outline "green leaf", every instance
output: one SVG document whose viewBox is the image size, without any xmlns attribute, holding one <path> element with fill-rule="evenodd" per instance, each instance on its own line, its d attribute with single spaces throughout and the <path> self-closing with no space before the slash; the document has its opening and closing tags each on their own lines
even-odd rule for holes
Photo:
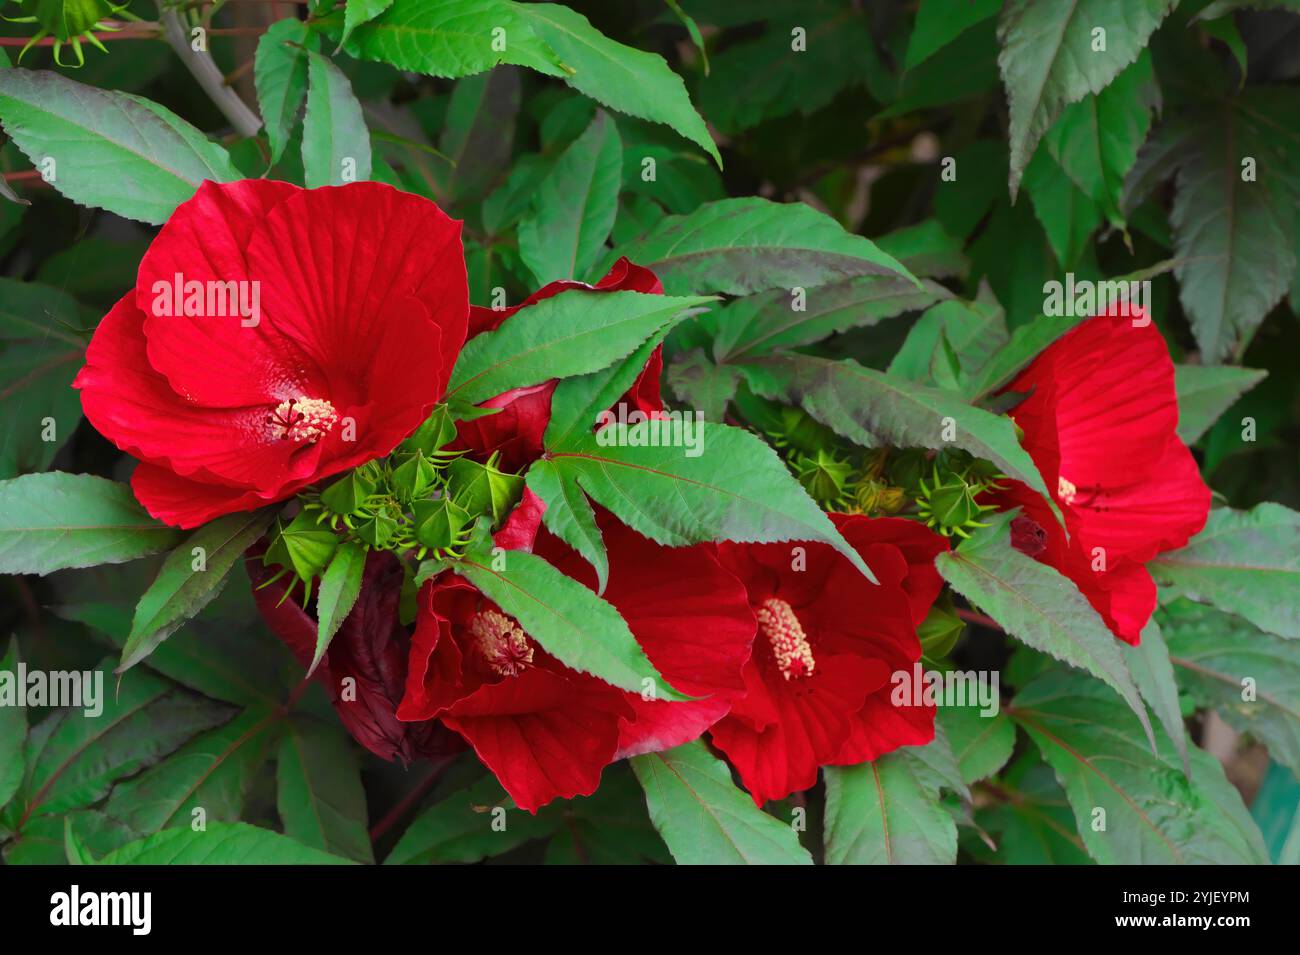
<svg viewBox="0 0 1300 955">
<path fill-rule="evenodd" d="M 1182 688 L 1199 706 L 1214 708 L 1233 729 L 1249 734 L 1267 746 L 1271 757 L 1300 775 L 1300 642 L 1285 640 L 1259 630 L 1239 618 L 1192 603 L 1178 601 L 1161 611 L 1160 618 L 1168 634 L 1168 654 Z"/>
<path fill-rule="evenodd" d="M 673 329 L 673 325 L 665 325 L 649 337 L 634 351 L 621 361 L 600 370 L 560 381 L 551 398 L 551 415 L 544 434 L 544 444 L 549 447 L 562 447 L 578 435 L 592 432 L 602 412 L 612 408 L 646 370 L 655 352 Z"/>
<path fill-rule="evenodd" d="M 360 592 L 367 554 L 367 548 L 355 542 L 343 542 L 336 550 L 321 579 L 317 600 L 318 630 L 317 642 L 313 658 L 308 671 L 308 676 L 316 669 L 328 648 L 330 642 L 355 603 Z"/>
<path fill-rule="evenodd" d="M 904 63 L 904 70 L 911 70 L 950 43 L 972 26 L 996 16 L 1002 5 L 1002 0 L 976 0 L 954 4 L 946 0 L 922 0 L 918 9 L 914 26 L 909 38 Z"/>
<path fill-rule="evenodd" d="M 1039 150 L 1024 171 L 1023 183 L 1057 260 L 1063 269 L 1073 269 L 1090 246 L 1091 236 L 1104 219 L 1101 207 L 1077 187 L 1064 172 L 1048 151 Z"/>
<path fill-rule="evenodd" d="M 366 797 L 354 748 L 346 735 L 337 728 L 306 717 L 297 716 L 290 719 L 280 746 L 277 775 L 278 783 L 277 806 L 287 835 L 310 847 L 368 864 L 374 861 L 367 825 Z"/>
<path fill-rule="evenodd" d="M 84 714 L 94 709 L 64 708 L 47 718 L 29 732 L 26 751 L 27 771 L 22 790 L 24 815 L 30 817 L 86 806 L 103 797 L 115 781 L 131 775 L 161 759 L 197 733 L 229 720 L 231 708 L 189 694 L 142 670 L 130 673 L 115 688 L 111 672 L 106 664 L 93 671 L 99 700 L 92 700 L 83 685 L 83 701 L 103 706 L 95 719 Z"/>
<path fill-rule="evenodd" d="M 577 480 L 566 480 L 552 461 L 541 459 L 531 466 L 526 476 L 527 486 L 547 505 L 541 519 L 548 529 L 581 555 L 597 571 L 598 593 L 603 595 L 608 581 L 609 566 L 607 555 L 593 509 Z"/>
<path fill-rule="evenodd" d="M 307 23 L 295 18 L 286 18 L 271 25 L 258 41 L 254 64 L 254 78 L 259 106 L 268 136 L 273 164 L 280 160 L 297 124 L 298 116 L 307 92 L 309 51 L 316 49 L 317 42 Z M 354 13 L 350 4 L 345 10 L 349 18 Z M 358 10 L 364 5 L 365 0 L 358 0 Z"/>
<path fill-rule="evenodd" d="M 302 156 L 306 187 L 311 188 L 369 179 L 371 175 L 371 145 L 361 107 L 345 74 L 321 53 L 308 52 L 308 88 L 302 140 Z"/>
<path fill-rule="evenodd" d="M 598 111 L 589 128 L 563 152 L 535 193 L 532 210 L 519 224 L 519 251 L 524 263 L 532 272 L 539 286 L 554 280 L 580 277 L 586 273 L 604 248 L 615 218 L 622 173 L 622 147 L 616 126 L 604 111 Z"/>
<path fill-rule="evenodd" d="M 535 303 L 511 315 L 496 330 L 476 336 L 465 345 L 453 371 L 447 397 L 463 404 L 476 404 L 511 389 L 533 385 L 552 379 L 586 374 L 604 368 L 632 352 L 650 336 L 685 317 L 683 312 L 711 301 L 702 297 L 671 297 L 627 291 L 602 292 L 571 290 Z"/>
<path fill-rule="evenodd" d="M 1007 91 L 1010 110 L 1010 189 L 1014 199 L 1023 173 L 1041 137 L 1051 127 L 1066 106 L 1104 88 L 1140 54 L 1154 30 L 1174 6 L 1176 0 L 1079 0 L 1069 3 L 1035 3 L 1030 0 L 1009 0 L 1002 10 L 998 32 L 1001 48 L 998 62 Z"/>
<path fill-rule="evenodd" d="M 720 422 L 724 420 L 728 406 L 735 395 L 742 376 L 738 368 L 725 364 L 716 364 L 707 357 L 703 349 L 696 348 L 672 363 L 667 370 L 667 380 L 672 392 L 684 401 L 707 420 Z"/>
<path fill-rule="evenodd" d="M 57 339 L 47 342 L 23 342 L 6 345 L 0 355 L 0 410 L 0 478 L 7 479 L 25 472 L 42 471 L 51 464 L 56 454 L 76 428 L 82 416 L 78 393 L 70 385 L 83 363 L 84 351 L 80 344 L 70 345 Z"/>
<path fill-rule="evenodd" d="M 25 741 L 27 733 L 26 708 L 12 705 L 0 706 L 0 810 L 4 807 L 18 790 L 23 778 L 25 766 L 23 755 Z M 16 638 L 11 637 L 4 657 L 0 658 L 0 674 L 9 674 L 8 679 L 17 682 L 18 676 L 19 648 Z"/>
<path fill-rule="evenodd" d="M 994 352 L 1008 341 L 1004 312 L 990 295 L 975 301 L 950 299 L 929 307 L 912 326 L 903 344 L 888 366 L 888 374 L 927 384 L 934 384 L 953 391 L 987 363 Z M 959 369 L 950 369 L 945 356 L 949 350 L 958 358 Z"/>
<path fill-rule="evenodd" d="M 1141 631 L 1139 647 L 1124 644 L 1122 650 L 1139 691 L 1157 717 L 1178 751 L 1185 774 L 1191 772 L 1186 733 L 1179 704 L 1179 693 L 1169 655 L 1159 624 L 1152 618 Z"/>
<path fill-rule="evenodd" d="M 771 398 L 796 400 L 815 419 L 861 447 L 923 447 L 938 450 L 955 446 L 994 463 L 1006 475 L 1022 482 L 1041 494 L 1057 509 L 1036 466 L 1017 440 L 1015 424 L 1009 418 L 973 407 L 955 395 L 894 377 L 848 360 L 834 360 L 791 354 L 761 359 L 746 367 L 748 382 L 757 392 Z"/>
<path fill-rule="evenodd" d="M 992 794 L 996 801 L 976 810 L 975 823 L 997 838 L 997 851 L 990 861 L 1019 865 L 1052 864 L 1084 865 L 1092 863 L 1077 833 L 1069 804 L 1051 769 L 1031 750 L 1016 759 L 1000 779 Z"/>
<path fill-rule="evenodd" d="M 669 294 L 683 293 L 746 295 L 773 289 L 805 288 L 864 275 L 900 276 L 920 289 L 921 285 L 903 266 L 864 237 L 848 233 L 834 219 L 801 203 L 780 204 L 758 197 L 724 199 L 706 204 L 688 215 L 666 217 L 645 236 L 612 252 L 592 274 L 603 274 L 619 254 L 655 271 Z"/>
<path fill-rule="evenodd" d="M 1134 730 L 1117 700 L 1103 685 L 1075 674 L 1051 672 L 1030 683 L 1015 698 L 1009 715 L 1026 731 L 1067 792 L 1081 836 L 1091 856 L 1102 864 L 1258 864 L 1268 862 L 1263 842 L 1235 787 L 1226 778 L 1218 761 L 1198 748 L 1191 748 L 1192 776 L 1184 777 L 1177 752 L 1163 732 L 1158 733 L 1158 749 L 1154 752 Z"/>
<path fill-rule="evenodd" d="M 482 72 L 502 63 L 528 67 L 551 76 L 565 77 L 558 54 L 539 38 L 516 5 L 505 0 L 395 0 L 387 10 L 374 19 L 355 28 L 343 48 L 350 55 L 359 59 L 388 63 L 398 68 L 453 79 Z"/>
<path fill-rule="evenodd" d="M 727 765 L 711 754 L 701 740 L 665 751 L 638 756 L 629 761 L 645 793 L 651 820 L 679 865 L 812 865 L 812 858 L 800 844 L 794 828 L 761 811 L 747 794 L 733 785 Z"/>
<path fill-rule="evenodd" d="M 570 74 L 564 77 L 567 83 L 584 94 L 619 112 L 668 126 L 685 138 L 697 143 L 721 166 L 721 158 L 704 122 L 691 104 L 684 84 L 660 56 L 629 47 L 610 39 L 594 28 L 582 14 L 561 5 L 545 3 L 515 3 L 513 8 L 526 19 L 541 40 L 557 53 Z"/>
<path fill-rule="evenodd" d="M 453 863 L 471 863 L 506 852 L 530 840 L 546 836 L 562 823 L 562 818 L 547 807 L 535 816 L 516 808 L 493 776 L 489 775 L 472 786 L 437 802 L 422 813 L 408 828 L 384 861 L 384 865 Z"/>
<path fill-rule="evenodd" d="M 1078 189 L 1100 206 L 1111 223 L 1122 227 L 1127 223 L 1121 208 L 1124 181 L 1135 162 L 1150 129 L 1152 113 L 1161 105 L 1150 54 L 1144 49 L 1134 63 L 1125 69 L 1108 85 L 1098 93 L 1065 107 L 1056 123 L 1046 132 L 1043 143 Z"/>
<path fill-rule="evenodd" d="M 613 423 L 595 435 L 579 436 L 563 447 L 550 449 L 550 460 L 564 482 L 577 481 L 584 492 L 638 532 L 665 546 L 683 546 L 706 541 L 728 540 L 743 542 L 818 541 L 832 545 L 872 582 L 876 581 L 869 568 L 794 478 L 773 450 L 756 436 L 742 429 L 705 422 L 698 423 L 698 456 L 689 456 L 690 448 L 649 445 L 656 421 L 628 427 Z"/>
<path fill-rule="evenodd" d="M 340 46 L 344 45 L 357 27 L 371 21 L 393 5 L 394 0 L 355 0 L 344 7 L 344 26 L 340 41 Z"/>
<path fill-rule="evenodd" d="M 1288 290 L 1296 265 L 1293 237 L 1293 208 L 1300 199 L 1300 179 L 1294 130 L 1300 117 L 1290 96 L 1272 88 L 1254 88 L 1237 100 L 1210 104 L 1196 114 L 1190 138 L 1180 143 L 1179 154 L 1169 165 L 1178 169 L 1177 189 L 1170 217 L 1180 264 L 1176 271 L 1181 301 L 1206 364 L 1220 363 L 1230 355 L 1239 361 L 1260 323 Z M 1254 175 L 1247 178 L 1246 160 L 1254 162 Z"/>
<path fill-rule="evenodd" d="M 774 289 L 734 301 L 717 312 L 718 335 L 712 348 L 718 362 L 738 363 L 781 349 L 811 344 L 852 328 L 867 327 L 906 312 L 924 309 L 950 294 L 936 283 L 925 281 L 920 287 L 904 277 L 868 275 L 807 288 L 799 298 L 786 289 Z"/>
<path fill-rule="evenodd" d="M 351 861 L 310 848 L 284 835 L 241 822 L 213 822 L 203 831 L 195 831 L 189 828 L 168 829 L 117 849 L 99 860 L 98 865 L 346 865 Z"/>
<path fill-rule="evenodd" d="M 250 709 L 225 725 L 196 737 L 170 756 L 139 775 L 116 784 L 103 810 L 108 816 L 128 826 L 137 837 L 174 827 L 188 827 L 195 822 L 194 810 L 202 809 L 204 822 L 235 822 L 243 815 L 246 795 L 280 728 L 277 712 L 265 706 Z"/>
<path fill-rule="evenodd" d="M 1264 503 L 1247 512 L 1223 508 L 1211 511 L 1204 529 L 1183 548 L 1158 555 L 1147 567 L 1159 583 L 1174 588 L 1179 594 L 1242 617 L 1264 630 L 1289 639 L 1300 639 L 1300 549 L 1295 545 L 1300 538 L 1300 514 L 1278 504 Z"/>
<path fill-rule="evenodd" d="M 76 300 L 64 290 L 51 285 L 0 277 L 0 341 L 14 342 L 55 340 L 60 343 L 84 349 L 86 342 L 74 330 L 82 326 L 82 311 Z"/>
<path fill-rule="evenodd" d="M 482 74 L 466 77 L 457 82 L 447 108 L 447 115 L 439 141 L 439 148 L 447 160 L 435 159 L 432 164 L 438 178 L 439 193 L 451 204 L 457 205 L 479 199 L 510 171 L 515 122 L 521 99 L 521 79 L 519 70 L 511 67 L 501 67 Z M 497 229 L 488 226 L 488 234 L 494 234 Z M 489 215 L 483 210 L 485 226 Z"/>
<path fill-rule="evenodd" d="M 220 592 L 230 571 L 246 550 L 262 536 L 274 517 L 274 508 L 264 508 L 257 511 L 227 515 L 212 521 L 197 530 L 165 559 L 157 576 L 137 605 L 134 619 L 116 672 L 120 674 L 141 661 Z"/>
<path fill-rule="evenodd" d="M 135 500 L 128 486 L 97 477 L 49 471 L 0 482 L 0 574 L 47 574 L 51 571 L 127 561 L 168 549 L 180 536 L 176 530 L 151 519 Z"/>
<path fill-rule="evenodd" d="M 1186 444 L 1194 444 L 1241 395 L 1250 390 L 1267 376 L 1268 371 L 1229 366 L 1176 365 L 1175 370 L 1175 382 L 1178 398 L 1179 413 L 1178 436 Z"/>
<path fill-rule="evenodd" d="M 826 790 L 825 844 L 827 864 L 954 864 L 957 850 L 957 826 L 939 800 L 939 792 L 911 751 L 920 748 L 909 748 L 883 756 L 872 762 L 849 767 L 828 766 L 825 770 Z"/>
<path fill-rule="evenodd" d="M 617 609 L 577 581 L 569 577 L 538 556 L 522 551 L 503 552 L 504 567 L 498 570 L 492 553 L 473 552 L 451 566 L 454 572 L 471 583 L 521 625 L 522 629 L 543 648 L 567 666 L 589 674 L 625 691 L 642 693 L 649 679 L 658 698 L 673 700 L 689 699 L 672 688 L 646 656 Z"/>
<path fill-rule="evenodd" d="M 51 184 L 72 200 L 83 205 L 105 209 L 125 217 L 155 224 L 165 222 L 177 205 L 191 197 L 203 179 L 228 182 L 241 178 L 224 149 L 208 140 L 204 134 L 163 107 L 131 94 L 102 90 L 76 82 L 52 71 L 0 70 L 0 122 L 18 146 L 38 168 L 49 158 L 55 162 Z"/>
<path fill-rule="evenodd" d="M 942 707 L 938 713 L 938 721 L 948 739 L 959 765 L 962 780 L 969 785 L 998 773 L 1011 757 L 1015 742 L 1015 726 L 1002 710 L 986 716 L 975 706 L 956 707 Z"/>
<path fill-rule="evenodd" d="M 1013 512 L 1003 514 L 953 551 L 937 555 L 936 568 L 952 587 L 995 619 L 1007 632 L 1032 647 L 1097 676 L 1118 692 L 1137 716 L 1149 739 L 1153 735 L 1146 711 L 1113 635 L 1073 582 L 1054 569 L 1012 548 L 1009 527 Z"/>
</svg>

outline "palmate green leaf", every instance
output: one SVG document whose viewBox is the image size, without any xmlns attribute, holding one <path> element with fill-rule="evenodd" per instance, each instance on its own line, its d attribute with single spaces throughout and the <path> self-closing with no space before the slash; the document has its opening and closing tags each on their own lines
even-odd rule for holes
<svg viewBox="0 0 1300 955">
<path fill-rule="evenodd" d="M 581 490 L 639 533 L 665 546 L 685 546 L 700 542 L 726 540 L 744 542 L 819 541 L 834 547 L 873 583 L 876 579 L 858 553 L 843 538 L 770 447 L 753 434 L 738 428 L 705 422 L 699 423 L 700 454 L 688 457 L 686 447 L 650 446 L 655 421 L 627 427 L 612 424 L 597 435 L 585 434 L 549 451 L 549 460 L 562 481 L 579 483 Z"/>
<path fill-rule="evenodd" d="M 563 77 L 567 74 L 557 52 L 540 39 L 516 5 L 506 0 L 395 0 L 383 14 L 355 28 L 342 49 L 358 59 L 387 63 L 402 69 L 445 78 L 456 78 L 486 71 L 501 63 L 528 67 L 551 76 Z"/>
<path fill-rule="evenodd" d="M 364 863 L 373 863 L 374 858 L 367 826 L 366 795 L 361 783 L 360 768 L 351 741 L 339 728 L 302 716 L 294 716 L 287 722 L 280 746 L 277 773 L 277 806 L 286 834 L 307 846 Z"/>
<path fill-rule="evenodd" d="M 509 851 L 530 840 L 547 836 L 564 822 L 556 806 L 545 807 L 536 815 L 517 809 L 493 776 L 489 775 L 480 781 L 433 804 L 410 825 L 384 861 L 384 865 L 457 863 L 471 863 Z M 505 812 L 504 827 L 497 823 L 499 810 Z"/>
<path fill-rule="evenodd" d="M 1262 632 L 1240 618 L 1185 601 L 1176 601 L 1159 614 L 1168 636 L 1168 654 L 1181 688 L 1199 705 L 1214 708 L 1227 723 L 1240 732 L 1248 733 L 1268 747 L 1271 757 L 1300 775 L 1300 642 L 1287 640 Z"/>
<path fill-rule="evenodd" d="M 1043 675 L 1021 690 L 1014 700 L 1009 715 L 1026 732 L 1052 768 L 1067 793 L 1082 838 L 1091 856 L 1103 864 L 1267 863 L 1267 857 L 1261 837 L 1234 786 L 1228 782 L 1218 761 L 1198 748 L 1191 748 L 1191 776 L 1184 776 L 1176 750 L 1163 732 L 1158 733 L 1158 748 L 1155 752 L 1139 734 L 1114 696 L 1103 684 L 1080 675 L 1057 671 Z M 1105 812 L 1104 829 L 1100 829 L 1099 808 Z"/>
<path fill-rule="evenodd" d="M 308 52 L 308 88 L 302 138 L 302 156 L 306 187 L 312 188 L 370 179 L 372 164 L 370 138 L 359 102 L 346 75 L 325 56 L 315 52 Z"/>
<path fill-rule="evenodd" d="M 194 735 L 227 721 L 233 713 L 229 707 L 189 694 L 144 671 L 134 671 L 117 683 L 107 663 L 94 671 L 103 678 L 102 711 L 96 718 L 85 717 L 83 708 L 61 709 L 30 730 L 26 748 L 27 770 L 20 796 L 26 818 L 86 806 L 104 796 L 116 780 L 127 777 L 158 761 Z"/>
<path fill-rule="evenodd" d="M 1066 107 L 1056 122 L 1046 133 L 1043 141 L 1051 155 L 1078 188 L 1102 209 L 1109 221 L 1122 227 L 1126 222 L 1121 203 L 1125 178 L 1135 162 L 1150 129 L 1152 114 L 1161 105 L 1150 54 L 1144 49 L 1136 60 L 1102 90 Z"/>
<path fill-rule="evenodd" d="M 451 565 L 453 572 L 469 581 L 517 622 L 542 648 L 572 669 L 588 673 L 616 687 L 641 694 L 649 684 L 658 698 L 669 700 L 689 699 L 674 689 L 649 660 L 616 608 L 579 582 L 567 576 L 540 557 L 523 551 L 505 551 L 503 569 L 496 568 L 496 559 L 489 551 L 473 551 Z"/>
<path fill-rule="evenodd" d="M 279 161 L 297 124 L 299 112 L 306 96 L 308 80 L 308 54 L 318 46 L 318 42 L 306 23 L 295 18 L 286 18 L 270 26 L 258 41 L 254 64 L 254 78 L 258 101 L 270 145 L 272 164 Z M 352 6 L 348 5 L 347 14 L 352 16 Z"/>
<path fill-rule="evenodd" d="M 313 658 L 308 669 L 308 675 L 314 672 L 327 651 L 329 644 L 355 603 L 359 595 L 368 551 L 362 544 L 349 541 L 340 544 L 321 578 L 317 599 L 318 631 L 317 642 Z"/>
<path fill-rule="evenodd" d="M 937 718 L 958 762 L 961 779 L 968 784 L 984 779 L 1000 771 L 1011 757 L 1015 742 L 1015 726 L 1002 710 L 987 717 L 975 706 L 948 706 L 939 709 Z"/>
<path fill-rule="evenodd" d="M 613 408 L 619 400 L 645 371 L 656 350 L 672 330 L 671 324 L 660 328 L 624 359 L 598 371 L 564 379 L 557 386 L 551 399 L 551 415 L 544 433 L 544 444 L 549 447 L 561 447 L 580 434 L 588 433 L 595 427 L 602 412 Z"/>
<path fill-rule="evenodd" d="M 718 334 L 713 346 L 714 356 L 718 362 L 738 363 L 784 348 L 791 348 L 814 343 L 851 328 L 866 327 L 907 312 L 926 308 L 951 295 L 942 286 L 926 280 L 920 287 L 904 277 L 868 275 L 806 288 L 800 302 L 786 289 L 773 289 L 732 302 L 717 312 Z"/>
<path fill-rule="evenodd" d="M 757 197 L 723 199 L 706 204 L 688 215 L 666 217 L 647 235 L 610 253 L 591 274 L 602 275 L 620 254 L 656 272 L 669 294 L 712 293 L 746 295 L 773 289 L 806 288 L 863 275 L 900 276 L 920 288 L 919 282 L 898 262 L 866 238 L 846 232 L 836 220 L 801 203 L 781 204 Z"/>
<path fill-rule="evenodd" d="M 1195 601 L 1212 604 L 1222 610 L 1241 616 L 1261 629 L 1288 639 L 1300 639 L 1300 523 L 1300 514 L 1279 504 L 1263 503 L 1247 512 L 1224 508 L 1211 511 L 1204 529 L 1182 549 L 1161 554 L 1147 566 L 1158 582 Z"/>
<path fill-rule="evenodd" d="M 246 793 L 281 729 L 282 719 L 276 709 L 255 706 L 219 728 L 196 737 L 169 756 L 136 777 L 117 783 L 102 811 L 111 818 L 129 827 L 138 838 L 165 829 L 192 825 L 194 809 L 202 809 L 204 821 L 238 822 L 244 810 Z"/>
<path fill-rule="evenodd" d="M 137 664 L 217 595 L 224 586 L 228 574 L 247 549 L 262 536 L 275 516 L 275 508 L 264 508 L 257 511 L 231 514 L 214 520 L 195 531 L 164 561 L 157 576 L 137 605 L 131 629 L 124 646 L 117 673 L 122 673 Z"/>
<path fill-rule="evenodd" d="M 56 570 L 123 562 L 166 550 L 178 540 L 179 532 L 152 519 L 135 500 L 128 486 L 89 475 L 47 472 L 0 482 L 0 573 L 44 575 Z"/>
<path fill-rule="evenodd" d="M 602 596 L 608 583 L 609 566 L 608 557 L 592 506 L 577 480 L 566 478 L 552 461 L 543 459 L 530 466 L 526 479 L 528 488 L 547 505 L 542 517 L 545 527 L 579 553 L 593 568 L 597 574 L 598 592 Z"/>
<path fill-rule="evenodd" d="M 704 122 L 692 105 L 683 82 L 659 55 L 638 50 L 610 39 L 594 28 L 583 15 L 565 6 L 546 3 L 514 3 L 513 7 L 531 26 L 536 35 L 557 54 L 569 74 L 564 77 L 567 83 L 584 94 L 612 109 L 642 119 L 667 125 L 680 135 L 698 144 L 721 166 L 721 158 Z"/>
<path fill-rule="evenodd" d="M 1091 236 L 1103 221 L 1102 207 L 1074 184 L 1047 150 L 1038 150 L 1024 170 L 1023 184 L 1056 258 L 1064 270 L 1074 269 L 1088 249 Z"/>
<path fill-rule="evenodd" d="M 712 755 L 700 740 L 670 750 L 633 757 L 630 763 L 645 793 L 651 820 L 679 865 L 812 865 L 811 855 L 800 844 L 794 828 L 757 808 L 747 794 L 733 785 L 727 764 Z"/>
<path fill-rule="evenodd" d="M 668 366 L 666 378 L 672 392 L 707 420 L 718 422 L 724 420 L 728 405 L 735 395 L 741 379 L 741 373 L 734 365 L 716 364 L 707 357 L 703 349 L 695 348 Z"/>
<path fill-rule="evenodd" d="M 1178 399 L 1179 415 L 1178 436 L 1186 444 L 1194 444 L 1241 395 L 1250 390 L 1267 376 L 1267 370 L 1227 366 L 1175 365 L 1175 383 Z"/>
<path fill-rule="evenodd" d="M 787 353 L 758 360 L 746 366 L 746 377 L 754 391 L 774 399 L 798 401 L 810 416 L 861 447 L 923 447 L 939 450 L 955 446 L 994 463 L 1005 475 L 1021 481 L 1044 496 L 1056 512 L 1056 507 L 1036 466 L 1016 437 L 1015 424 L 1008 418 L 972 406 L 950 393 L 930 388 L 865 367 L 850 360 L 833 360 Z M 952 439 L 947 441 L 944 434 L 950 424 Z"/>
<path fill-rule="evenodd" d="M 616 126 L 606 113 L 598 111 L 588 129 L 562 153 L 550 172 L 537 188 L 531 213 L 519 225 L 519 251 L 524 263 L 532 272 L 539 286 L 558 279 L 567 279 L 584 275 L 602 251 L 615 219 L 622 173 L 622 146 Z"/>
<path fill-rule="evenodd" d="M 24 745 L 27 732 L 26 708 L 17 706 L 0 706 L 0 810 L 6 805 L 22 783 L 25 768 L 24 757 Z M 17 665 L 19 661 L 17 639 L 10 637 L 5 655 L 0 658 L 0 681 L 17 679 Z"/>
<path fill-rule="evenodd" d="M 1139 646 L 1123 644 L 1122 650 L 1140 694 L 1153 711 L 1177 749 L 1185 773 L 1190 773 L 1190 765 L 1187 738 L 1179 703 L 1179 687 L 1176 683 L 1168 649 L 1159 625 L 1154 618 L 1142 629 Z"/>
<path fill-rule="evenodd" d="M 53 186 L 75 202 L 153 224 L 163 223 L 179 203 L 189 199 L 204 179 L 227 182 L 241 178 L 224 149 L 208 140 L 203 133 L 161 106 L 131 94 L 102 90 L 76 82 L 54 72 L 11 69 L 0 71 L 0 124 L 38 169 L 47 158 L 55 161 Z"/>
<path fill-rule="evenodd" d="M 284 835 L 241 822 L 215 822 L 208 825 L 206 831 L 195 831 L 188 827 L 168 829 L 117 849 L 98 860 L 97 865 L 344 865 L 353 863 L 349 860 L 314 849 Z"/>
<path fill-rule="evenodd" d="M 833 766 L 825 768 L 826 792 L 825 844 L 827 864 L 954 864 L 957 850 L 957 830 L 953 819 L 939 801 L 939 788 L 909 747 L 850 768 Z"/>
<path fill-rule="evenodd" d="M 953 551 L 938 555 L 935 566 L 949 585 L 997 621 L 1013 637 L 1064 662 L 1091 672 L 1115 690 L 1136 714 L 1149 739 L 1153 736 L 1147 713 L 1113 634 L 1073 583 L 1054 569 L 1021 553 L 1011 546 L 1009 527 L 1013 511 L 998 516 Z"/>
<path fill-rule="evenodd" d="M 1104 88 L 1141 53 L 1153 31 L 1175 5 L 1175 0 L 1079 0 L 1069 3 L 1036 3 L 1031 0 L 1011 0 L 1003 7 L 998 28 L 1001 51 L 998 62 L 1007 91 L 1010 110 L 1010 190 L 1014 199 L 1021 177 L 1043 134 L 1051 127 L 1066 106 Z M 1093 49 L 1104 41 L 1104 50 Z"/>
<path fill-rule="evenodd" d="M 570 290 L 532 304 L 506 319 L 495 331 L 481 333 L 467 343 L 455 365 L 446 398 L 461 404 L 476 404 L 512 389 L 601 370 L 631 353 L 649 337 L 684 318 L 687 311 L 710 302 L 710 298 L 660 296 L 629 291 L 601 292 Z"/>
</svg>

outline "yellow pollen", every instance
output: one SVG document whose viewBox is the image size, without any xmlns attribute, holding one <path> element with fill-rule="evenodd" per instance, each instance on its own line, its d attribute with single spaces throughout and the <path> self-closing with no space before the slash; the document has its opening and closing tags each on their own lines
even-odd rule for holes
<svg viewBox="0 0 1300 955">
<path fill-rule="evenodd" d="M 1058 478 L 1058 496 L 1063 502 L 1068 504 L 1072 503 L 1077 494 L 1077 487 L 1073 483 L 1062 476 Z"/>
<path fill-rule="evenodd" d="M 524 632 L 509 618 L 495 611 L 488 610 L 476 614 L 470 621 L 469 628 L 474 640 L 474 644 L 481 654 L 489 669 L 501 676 L 516 676 L 533 662 L 533 651 Z"/>
<path fill-rule="evenodd" d="M 339 418 L 333 405 L 326 399 L 301 396 L 280 402 L 268 417 L 268 422 L 272 436 L 279 440 L 291 440 L 297 443 L 314 443 L 330 432 Z"/>
<path fill-rule="evenodd" d="M 804 677 L 812 675 L 815 669 L 815 663 L 808 638 L 789 604 L 778 598 L 767 598 L 756 612 L 760 633 L 769 639 L 778 668 L 786 680 L 796 677 Z"/>
</svg>

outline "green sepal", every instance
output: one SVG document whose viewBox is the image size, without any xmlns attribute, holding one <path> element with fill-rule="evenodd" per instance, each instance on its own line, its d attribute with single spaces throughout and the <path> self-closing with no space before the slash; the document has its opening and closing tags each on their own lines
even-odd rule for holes
<svg viewBox="0 0 1300 955">
<path fill-rule="evenodd" d="M 430 457 L 456 437 L 455 421 L 448 406 L 444 404 L 436 407 L 434 411 L 416 431 L 403 441 L 399 448 L 400 452 L 422 452 Z"/>
<path fill-rule="evenodd" d="M 369 495 L 375 491 L 375 485 L 358 470 L 353 470 L 321 492 L 321 502 L 331 513 L 341 516 L 350 516 L 356 513 Z"/>
<path fill-rule="evenodd" d="M 450 478 L 451 498 L 471 515 L 490 514 L 493 526 L 502 521 L 523 494 L 524 476 L 504 472 L 495 467 L 495 458 L 487 464 L 481 464 L 466 458 L 458 458 L 449 463 L 447 470 Z"/>
</svg>

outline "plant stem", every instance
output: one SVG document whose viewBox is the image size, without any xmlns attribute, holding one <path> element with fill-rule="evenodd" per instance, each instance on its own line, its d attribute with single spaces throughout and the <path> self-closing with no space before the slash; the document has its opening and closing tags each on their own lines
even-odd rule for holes
<svg viewBox="0 0 1300 955">
<path fill-rule="evenodd" d="M 166 10 L 161 14 L 164 33 L 169 44 L 213 102 L 242 137 L 253 137 L 262 126 L 261 120 L 226 82 L 224 77 L 209 53 L 197 51 L 191 47 L 188 30 L 177 11 Z M 223 30 L 211 29 L 208 35 L 244 35 L 263 32 L 254 28 L 232 28 Z"/>
</svg>

